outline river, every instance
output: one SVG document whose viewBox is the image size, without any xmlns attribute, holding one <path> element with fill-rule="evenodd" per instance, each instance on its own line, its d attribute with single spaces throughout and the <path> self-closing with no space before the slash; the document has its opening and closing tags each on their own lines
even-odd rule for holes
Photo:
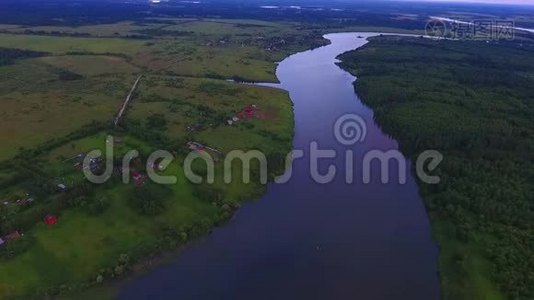
<svg viewBox="0 0 534 300">
<path fill-rule="evenodd" d="M 148 273 L 133 279 L 123 286 L 119 294 L 120 299 L 389 299 L 439 299 L 439 281 L 437 269 L 438 250 L 431 236 L 429 220 L 415 182 L 408 168 L 406 184 L 395 181 L 386 184 L 380 183 L 380 171 L 372 169 L 372 183 L 362 184 L 359 167 L 366 152 L 374 149 L 383 150 L 398 149 L 397 142 L 382 132 L 373 119 L 373 111 L 362 103 L 355 93 L 352 84 L 356 78 L 335 65 L 337 55 L 361 47 L 367 42 L 366 38 L 377 33 L 341 33 L 325 35 L 332 43 L 320 48 L 295 54 L 280 63 L 277 70 L 280 87 L 288 91 L 294 104 L 295 124 L 294 149 L 305 149 L 305 158 L 294 161 L 293 177 L 287 184 L 270 184 L 265 195 L 259 200 L 243 205 L 231 222 L 213 230 L 212 234 L 189 245 L 181 252 L 174 263 L 160 266 Z M 362 142 L 347 146 L 340 143 L 332 131 L 336 120 L 346 113 L 356 114 L 364 120 L 368 132 Z M 309 150 L 310 142 L 316 142 L 320 148 L 337 150 L 337 159 L 323 160 L 319 165 L 321 172 L 325 174 L 329 163 L 336 165 L 339 172 L 332 183 L 318 184 L 310 177 Z M 346 184 L 344 172 L 346 150 L 353 151 L 355 168 L 354 183 Z M 392 164 L 393 175 L 397 168 Z"/>
</svg>

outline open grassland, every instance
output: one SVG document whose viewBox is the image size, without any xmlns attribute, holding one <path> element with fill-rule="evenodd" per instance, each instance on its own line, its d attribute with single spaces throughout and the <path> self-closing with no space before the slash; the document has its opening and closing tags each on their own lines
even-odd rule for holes
<svg viewBox="0 0 534 300">
<path fill-rule="evenodd" d="M 87 37 L 87 38 L 68 37 L 46 36 L 18 34 L 0 34 L 0 47 L 23 49 L 48 52 L 55 54 L 63 54 L 75 52 L 104 54 L 107 53 L 134 54 L 139 47 L 143 45 L 143 41 L 114 38 L 103 39 Z"/>
<path fill-rule="evenodd" d="M 235 179 L 230 185 L 223 182 L 222 161 L 215 164 L 215 184 L 194 185 L 184 177 L 181 163 L 189 151 L 187 142 L 194 141 L 215 149 L 205 152 L 215 157 L 233 150 L 261 149 L 270 161 L 269 178 L 280 172 L 285 154 L 290 150 L 293 131 L 292 107 L 287 94 L 283 91 L 228 82 L 228 78 L 275 82 L 275 62 L 289 53 L 319 45 L 324 42 L 317 33 L 299 31 L 296 24 L 241 20 L 166 19 L 143 23 L 128 22 L 76 27 L 0 27 L 0 49 L 6 58 L 0 61 L 1 150 L 0 157 L 0 237 L 19 230 L 24 236 L 0 247 L 0 299 L 28 296 L 66 295 L 73 298 L 79 291 L 121 278 L 136 268 L 136 263 L 169 249 L 174 249 L 207 232 L 214 226 L 228 219 L 241 202 L 260 196 L 264 187 L 258 183 L 258 164 L 252 164 L 253 180 L 250 184 L 241 183 L 243 172 L 238 162 L 232 172 Z M 130 174 L 128 185 L 120 182 L 120 169 L 116 168 L 110 181 L 101 185 L 89 184 L 82 174 L 78 155 L 97 149 L 103 150 L 108 135 L 116 136 L 114 165 L 119 166 L 122 155 L 130 150 L 138 150 L 141 156 L 129 165 L 138 172 L 146 174 L 145 159 L 155 149 L 166 149 L 174 155 L 175 161 L 162 174 L 177 176 L 177 183 L 169 186 L 135 182 Z M 118 128 L 112 127 L 112 121 L 136 78 L 140 73 L 144 75 Z M 228 121 L 254 106 L 254 116 L 229 125 Z M 43 224 L 43 218 L 50 214 L 60 217 L 58 223 L 52 226 Z M 206 168 L 201 162 L 192 165 L 196 173 L 205 174 Z M 63 191 L 57 189 L 60 183 L 68 188 Z"/>
<path fill-rule="evenodd" d="M 89 55 L 69 55 L 67 56 L 50 56 L 37 59 L 39 61 L 56 68 L 65 69 L 71 72 L 79 74 L 86 77 L 108 74 L 140 74 L 141 69 L 131 64 L 121 57 L 100 55 L 101 56 Z"/>
<path fill-rule="evenodd" d="M 0 140 L 9 142 L 7 147 L 2 148 L 0 159 L 12 157 L 20 147 L 29 148 L 56 136 L 62 136 L 80 126 L 91 122 L 110 119 L 124 97 L 136 74 L 146 72 L 156 74 L 186 77 L 225 79 L 230 78 L 252 81 L 276 81 L 274 62 L 291 52 L 312 47 L 323 42 L 319 35 L 298 30 L 297 24 L 236 20 L 220 20 L 166 19 L 164 24 L 126 22 L 91 26 L 69 27 L 70 33 L 82 33 L 91 35 L 82 37 L 62 36 L 65 27 L 23 27 L 38 34 L 20 34 L 11 26 L 5 26 L 4 31 L 15 30 L 10 34 L 0 34 L 0 47 L 38 51 L 45 53 L 44 57 L 22 60 L 15 64 L 0 66 L 2 82 L 1 90 L 4 119 Z M 115 31 L 127 35 L 143 35 L 144 39 L 129 39 L 117 37 Z M 195 94 L 195 88 L 190 88 L 191 93 Z M 187 33 L 175 35 L 176 31 Z M 23 139 L 15 138 L 25 134 Z"/>
<path fill-rule="evenodd" d="M 431 148 L 443 153 L 444 160 L 436 171 L 442 180 L 436 185 L 420 184 L 420 188 L 432 221 L 434 234 L 440 247 L 439 265 L 444 299 L 534 299 L 534 233 L 533 229 L 534 187 L 533 175 L 534 129 L 532 121 L 534 117 L 534 72 L 533 45 L 514 42 L 438 41 L 411 38 L 384 37 L 374 39 L 365 47 L 342 56 L 343 66 L 358 76 L 357 91 L 374 110 L 377 121 L 400 142 L 402 151 L 414 161 L 421 152 Z"/>
<path fill-rule="evenodd" d="M 136 71 L 135 67 L 127 65 L 121 69 L 116 69 L 102 61 L 105 57 L 96 59 L 83 57 L 82 61 L 92 63 L 85 69 L 76 56 L 70 56 L 61 61 L 62 57 L 47 57 L 23 60 L 19 63 L 0 67 L 0 78 L 2 82 L 1 96 L 2 118 L 0 141 L 4 146 L 0 149 L 0 160 L 13 157 L 20 147 L 31 148 L 50 139 L 63 136 L 93 121 L 109 121 L 122 101 L 129 84 L 135 77 L 131 75 L 129 71 Z M 75 80 L 70 80 L 63 75 L 66 71 L 73 72 L 79 72 L 84 75 Z M 116 72 L 119 70 L 128 72 L 113 74 L 101 77 L 93 77 L 109 72 Z"/>
</svg>

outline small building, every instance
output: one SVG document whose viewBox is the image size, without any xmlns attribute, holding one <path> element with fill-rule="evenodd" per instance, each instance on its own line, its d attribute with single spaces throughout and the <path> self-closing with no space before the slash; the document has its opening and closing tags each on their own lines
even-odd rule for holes
<svg viewBox="0 0 534 300">
<path fill-rule="evenodd" d="M 255 104 L 252 104 L 245 107 L 240 111 L 237 113 L 233 120 L 236 122 L 240 119 L 250 119 L 256 117 L 257 107 Z"/>
<path fill-rule="evenodd" d="M 12 240 L 16 240 L 22 237 L 22 236 L 19 231 L 15 231 L 7 235 L 3 238 L 5 242 L 12 241 Z"/>
<path fill-rule="evenodd" d="M 188 132 L 193 132 L 198 131 L 202 129 L 202 124 L 198 123 L 195 123 L 195 124 L 188 126 L 187 129 Z"/>
<path fill-rule="evenodd" d="M 58 184 L 57 187 L 59 191 L 66 191 L 67 187 L 63 184 Z"/>
<path fill-rule="evenodd" d="M 0 240 L 0 247 L 5 244 L 5 242 L 1 237 Z"/>
<path fill-rule="evenodd" d="M 143 186 L 145 183 L 145 179 L 146 179 L 144 175 L 139 172 L 135 171 L 132 172 L 132 177 L 136 186 Z"/>
<path fill-rule="evenodd" d="M 205 150 L 205 146 L 199 143 L 195 142 L 188 142 L 188 146 L 190 150 L 197 151 L 203 151 Z"/>
<path fill-rule="evenodd" d="M 43 222 L 47 225 L 55 225 L 57 223 L 58 219 L 58 217 L 56 215 L 50 214 L 46 216 L 45 216 L 43 220 Z"/>
<path fill-rule="evenodd" d="M 18 199 L 15 203 L 20 206 L 25 206 L 31 204 L 34 200 L 34 198 L 29 197 L 31 198 Z"/>
</svg>

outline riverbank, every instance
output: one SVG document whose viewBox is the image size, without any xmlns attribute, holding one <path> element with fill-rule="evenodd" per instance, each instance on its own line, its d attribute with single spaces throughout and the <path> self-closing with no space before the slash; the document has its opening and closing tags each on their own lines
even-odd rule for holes
<svg viewBox="0 0 534 300">
<path fill-rule="evenodd" d="M 421 192 L 432 220 L 434 235 L 440 247 L 440 275 L 444 299 L 488 299 L 529 298 L 533 296 L 534 261 L 528 259 L 534 250 L 528 238 L 533 236 L 530 204 L 533 185 L 528 179 L 533 169 L 531 151 L 534 141 L 529 121 L 534 115 L 530 101 L 532 93 L 534 66 L 528 44 L 521 47 L 465 41 L 436 41 L 408 38 L 382 37 L 373 39 L 364 48 L 340 56 L 343 68 L 358 76 L 355 86 L 356 93 L 375 111 L 375 118 L 385 131 L 398 139 L 403 153 L 412 158 L 427 149 L 439 150 L 446 157 L 437 171 L 442 181 L 433 187 L 419 182 Z"/>
</svg>

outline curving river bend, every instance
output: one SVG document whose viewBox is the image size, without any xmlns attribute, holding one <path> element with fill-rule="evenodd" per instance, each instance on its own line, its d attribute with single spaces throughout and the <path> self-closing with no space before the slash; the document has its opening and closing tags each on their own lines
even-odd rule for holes
<svg viewBox="0 0 534 300">
<path fill-rule="evenodd" d="M 186 247 L 173 264 L 164 265 L 127 283 L 118 295 L 122 299 L 366 299 L 439 299 L 439 282 L 437 270 L 437 248 L 432 239 L 429 222 L 415 182 L 408 168 L 406 184 L 393 183 L 381 184 L 379 171 L 372 169 L 372 184 L 362 184 L 359 165 L 367 151 L 375 149 L 383 150 L 398 149 L 397 142 L 383 133 L 373 119 L 373 112 L 360 101 L 353 89 L 354 77 L 335 65 L 337 55 L 364 46 L 367 38 L 378 33 L 341 33 L 325 35 L 332 44 L 317 49 L 298 53 L 287 58 L 279 64 L 277 71 L 280 87 L 288 91 L 294 104 L 295 124 L 294 149 L 306 150 L 305 158 L 294 161 L 292 180 L 285 184 L 270 184 L 266 195 L 258 201 L 244 205 L 229 224 L 214 230 L 212 234 Z M 332 132 L 337 118 L 347 113 L 357 114 L 365 120 L 368 134 L 363 142 L 350 146 L 340 145 Z M 316 141 L 321 149 L 336 149 L 339 155 L 336 159 L 323 160 L 319 165 L 321 172 L 325 174 L 329 164 L 337 165 L 339 171 L 334 181 L 328 184 L 318 184 L 311 179 L 308 153 L 311 141 Z M 353 151 L 355 167 L 354 184 L 345 184 L 345 152 L 348 148 Z M 391 166 L 392 174 L 396 174 L 396 166 Z"/>
</svg>

